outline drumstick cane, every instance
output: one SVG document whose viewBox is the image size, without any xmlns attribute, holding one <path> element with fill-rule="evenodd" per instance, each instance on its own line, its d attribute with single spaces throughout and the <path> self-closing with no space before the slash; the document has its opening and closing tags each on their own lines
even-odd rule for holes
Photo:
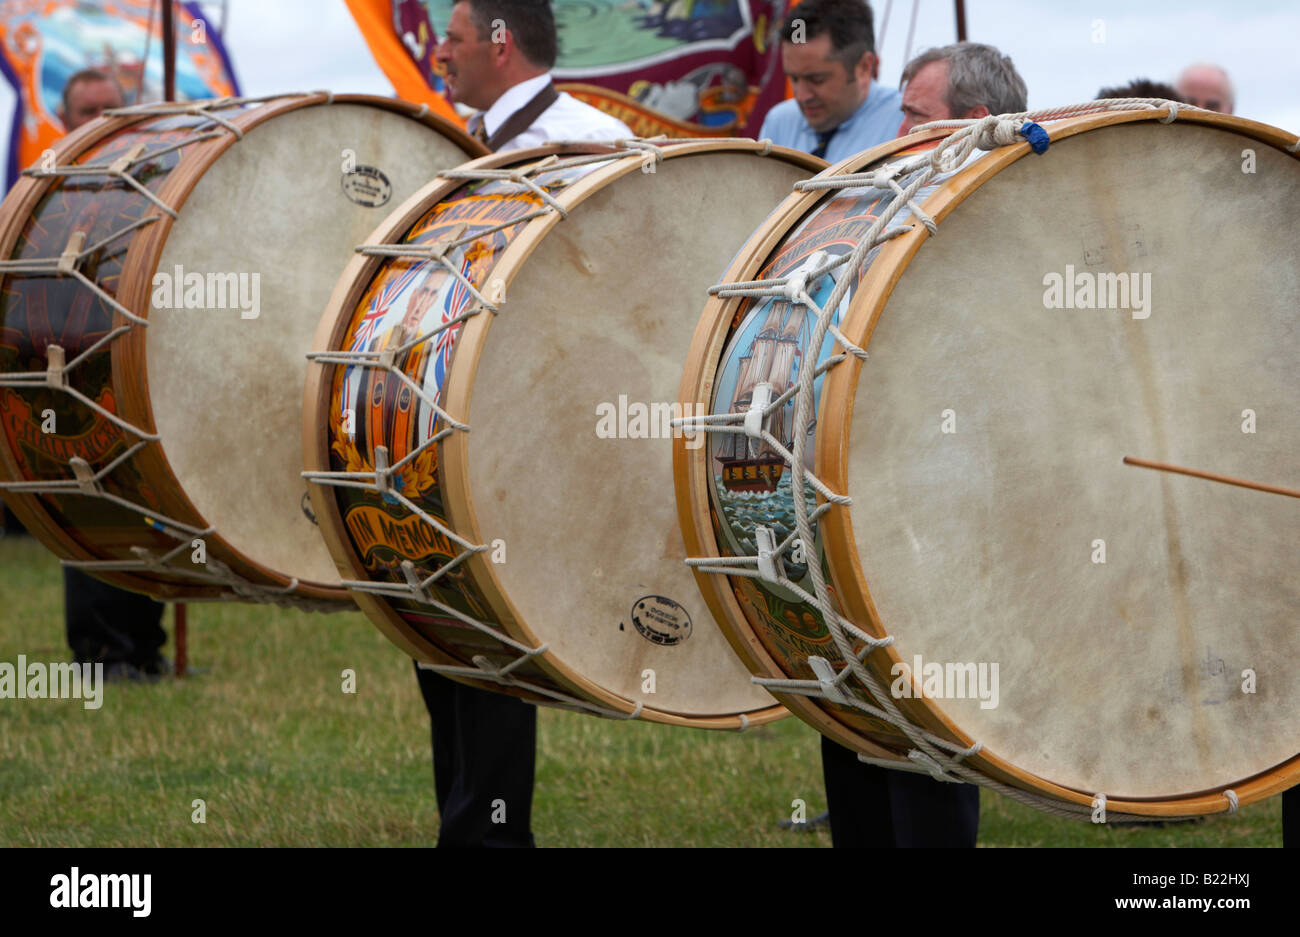
<svg viewBox="0 0 1300 937">
<path fill-rule="evenodd" d="M 1269 493 L 1273 493 L 1300 499 L 1300 490 L 1261 483 L 1184 467 L 1126 456 L 1123 460 L 1124 464 L 1162 471 L 1180 474 Z"/>
</svg>

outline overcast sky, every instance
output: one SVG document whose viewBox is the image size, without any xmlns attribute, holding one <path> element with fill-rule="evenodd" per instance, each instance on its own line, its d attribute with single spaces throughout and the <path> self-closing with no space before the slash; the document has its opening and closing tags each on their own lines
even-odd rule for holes
<svg viewBox="0 0 1300 937">
<path fill-rule="evenodd" d="M 1197 61 L 1213 61 L 1227 68 L 1237 88 L 1237 114 L 1300 133 L 1300 58 L 1296 46 L 1300 33 L 1300 4 L 1293 0 L 1004 0 L 966 0 L 969 39 L 994 44 L 1011 56 L 1028 85 L 1030 108 L 1089 100 L 1101 86 L 1124 84 L 1136 76 L 1171 81 L 1182 67 Z M 230 0 L 226 43 L 245 92 L 251 95 L 317 89 L 392 94 L 392 88 L 371 57 L 343 0 Z M 913 0 L 874 0 L 877 32 L 883 27 L 881 81 L 896 87 L 904 61 Z M 920 0 L 912 52 L 955 41 L 955 24 L 952 0 Z M 6 128 L 13 95 L 1 81 L 0 125 Z"/>
</svg>

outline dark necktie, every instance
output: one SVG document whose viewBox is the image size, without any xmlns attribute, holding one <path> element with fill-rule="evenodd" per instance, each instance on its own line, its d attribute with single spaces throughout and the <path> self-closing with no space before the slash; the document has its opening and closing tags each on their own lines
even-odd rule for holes
<svg viewBox="0 0 1300 937">
<path fill-rule="evenodd" d="M 824 132 L 815 132 L 818 139 L 817 147 L 811 152 L 814 157 L 824 158 L 830 141 L 839 128 L 836 127 Z"/>
</svg>

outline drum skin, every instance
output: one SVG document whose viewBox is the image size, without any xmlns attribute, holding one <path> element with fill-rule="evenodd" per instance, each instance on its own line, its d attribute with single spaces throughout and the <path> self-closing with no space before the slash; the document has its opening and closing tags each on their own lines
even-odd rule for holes
<svg viewBox="0 0 1300 937">
<path fill-rule="evenodd" d="M 1300 184 L 1294 137 L 1257 123 L 1186 109 L 1170 125 L 1156 121 L 1165 111 L 1109 113 L 1044 122 L 1053 144 L 1039 157 L 1025 144 L 995 149 L 923 194 L 922 209 L 939 223 L 935 236 L 919 225 L 876 250 L 841 311 L 840 327 L 869 357 L 833 366 L 820 383 L 808 468 L 853 503 L 829 510 L 816 533 L 832 593 L 849 621 L 894 644 L 866 655 L 867 666 L 911 721 L 960 746 L 983 745 L 966 763 L 991 778 L 1052 799 L 1088 806 L 1104 793 L 1109 810 L 1159 816 L 1220 812 L 1270 796 L 1300 781 L 1300 679 L 1295 670 L 1299 513 L 1289 497 L 1123 464 L 1126 455 L 1296 490 L 1300 443 L 1293 415 L 1300 373 L 1295 310 L 1300 297 L 1288 238 Z M 701 574 L 700 582 L 730 639 L 760 677 L 808 679 L 806 636 L 775 616 L 753 614 L 753 582 Z M 878 212 L 839 232 L 818 221 L 852 200 L 813 192 L 787 200 L 738 257 L 726 280 L 755 280 L 784 245 L 805 234 L 802 254 L 860 236 Z M 716 460 L 677 446 L 678 498 L 688 550 L 701 556 L 731 553 Z M 724 388 L 731 328 L 747 321 L 735 299 L 710 301 L 683 380 L 682 400 Z M 783 697 L 795 713 L 838 741 L 869 754 L 911 748 L 891 730 L 846 707 Z M 1053 273 L 1094 285 L 1119 272 L 1149 275 L 1143 308 L 1120 297 L 1108 307 L 1052 305 Z M 928 664 L 968 673 L 998 665 L 997 697 L 927 683 Z M 904 139 L 843 162 L 830 173 L 860 172 L 909 141 Z M 817 652 L 844 666 L 822 625 Z M 732 400 L 713 399 L 714 412 L 730 412 Z M 1273 413 L 1267 434 L 1250 421 Z"/>
<path fill-rule="evenodd" d="M 628 406 L 673 402 L 698 305 L 745 235 L 799 178 L 825 165 L 812 157 L 755 143 L 710 141 L 665 144 L 662 163 L 599 146 L 546 148 L 495 155 L 463 169 L 521 169 L 558 156 L 562 168 L 537 174 L 537 181 L 566 211 L 508 224 L 544 207 L 540 199 L 513 181 L 441 182 L 407 203 L 374 235 L 374 243 L 428 244 L 460 237 L 451 261 L 488 297 L 506 297 L 499 314 L 481 313 L 413 349 L 400 367 L 450 415 L 470 427 L 427 445 L 447 422 L 378 369 L 331 366 L 308 372 L 304 453 L 308 470 L 370 472 L 378 444 L 390 449 L 390 464 L 408 458 L 398 489 L 457 537 L 489 548 L 451 566 L 462 548 L 393 498 L 354 488 L 315 486 L 312 502 L 345 582 L 402 583 L 401 562 L 411 562 L 420 580 L 447 564 L 448 573 L 430 587 L 432 602 L 355 590 L 356 601 L 395 643 L 419 659 L 442 665 L 473 666 L 476 657 L 500 668 L 519 658 L 518 648 L 467 623 L 467 617 L 492 626 L 522 647 L 547 649 L 511 671 L 524 687 L 469 681 L 540 702 L 561 698 L 671 724 L 733 729 L 785 715 L 767 693 L 755 687 L 711 620 L 688 572 L 671 499 L 672 443 L 627 421 Z M 478 304 L 443 272 L 402 259 L 357 258 L 340 281 L 317 339 L 317 349 L 354 350 L 396 348 L 402 318 L 421 335 Z M 619 155 L 611 161 L 563 169 L 563 159 L 585 154 Z M 487 225 L 507 227 L 474 238 Z"/>
<path fill-rule="evenodd" d="M 93 350 L 68 376 L 70 385 L 134 427 L 162 436 L 116 466 L 101 480 L 103 491 L 153 512 L 153 520 L 130 508 L 77 493 L 5 493 L 21 521 L 61 558 L 74 561 L 132 561 L 142 552 L 156 558 L 186 545 L 171 569 L 90 570 L 114 585 L 168 599 L 268 598 L 299 580 L 291 598 L 328 609 L 350 605 L 307 511 L 296 443 L 300 419 L 302 360 L 332 282 L 356 243 L 392 207 L 437 171 L 484 152 L 482 146 L 447 122 L 404 103 L 370 96 L 314 94 L 279 97 L 253 107 L 233 105 L 215 110 L 244 134 L 240 140 L 204 115 L 135 113 L 104 117 L 68 136 L 54 151 L 55 165 L 107 164 L 142 145 L 145 161 L 132 172 L 142 185 L 178 212 L 175 220 L 121 181 L 105 175 L 22 178 L 0 208 L 0 255 L 17 260 L 60 256 L 74 231 L 85 231 L 87 247 L 140 219 L 159 219 L 121 235 L 81 262 L 80 270 L 129 310 L 150 321 Z M 0 478 L 14 482 L 73 479 L 69 459 L 81 457 L 98 473 L 123 457 L 138 438 L 59 390 L 2 386 L 4 434 L 0 437 Z M 130 321 L 73 278 L 8 273 L 0 309 L 0 374 L 42 373 L 48 345 L 60 344 L 69 363 Z M 259 310 L 191 309 L 171 303 L 186 275 L 240 271 L 258 274 Z M 208 531 L 194 576 L 182 566 L 194 562 L 189 536 L 164 533 L 158 517 Z M 347 186 L 349 153 L 376 187 L 374 193 Z M 213 582 L 206 573 L 228 567 L 234 582 Z M 55 414 L 57 432 L 42 433 L 42 413 Z M 159 276 L 175 277 L 178 289 L 157 286 Z M 184 146 L 149 159 L 147 155 L 175 143 Z"/>
</svg>

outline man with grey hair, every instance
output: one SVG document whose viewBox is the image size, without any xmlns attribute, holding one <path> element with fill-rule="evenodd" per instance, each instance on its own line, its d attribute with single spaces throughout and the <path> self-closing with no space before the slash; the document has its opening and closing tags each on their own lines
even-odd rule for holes
<svg viewBox="0 0 1300 937">
<path fill-rule="evenodd" d="M 961 42 L 943 47 L 930 49 L 911 60 L 902 73 L 904 88 L 902 103 L 903 120 L 898 129 L 899 136 L 909 133 L 913 127 L 932 121 L 954 119 L 972 119 L 994 114 L 1023 112 L 1027 109 L 1026 85 L 1009 58 L 990 45 Z"/>
<path fill-rule="evenodd" d="M 1185 69 L 1176 81 L 1175 86 L 1181 98 L 1195 106 L 1225 114 L 1234 114 L 1235 92 L 1226 70 L 1216 65 L 1205 63 L 1198 63 Z"/>
</svg>

